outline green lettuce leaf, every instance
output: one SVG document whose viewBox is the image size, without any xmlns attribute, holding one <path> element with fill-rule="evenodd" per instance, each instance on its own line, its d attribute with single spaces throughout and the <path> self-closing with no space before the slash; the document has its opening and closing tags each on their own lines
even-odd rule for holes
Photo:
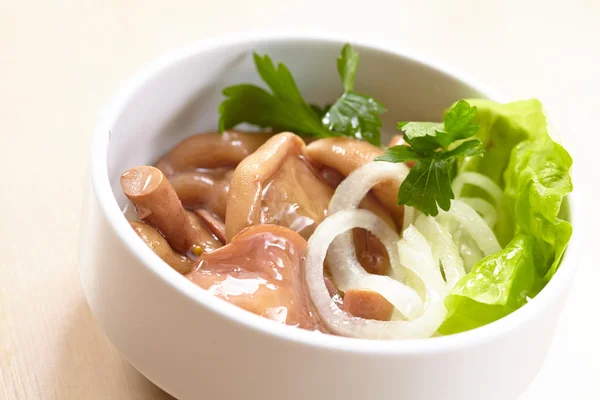
<svg viewBox="0 0 600 400">
<path fill-rule="evenodd" d="M 471 272 L 457 283 L 445 301 L 448 314 L 444 323 L 438 331 L 443 334 L 454 333 L 475 328 L 494 321 L 510 313 L 526 303 L 528 297 L 533 297 L 541 287 L 541 281 L 536 272 L 533 254 L 534 246 L 534 238 L 528 235 L 519 234 L 501 251 L 483 259 L 475 265 Z"/>
<path fill-rule="evenodd" d="M 510 155 L 514 147 L 523 140 L 532 140 L 548 137 L 547 124 L 541 103 L 537 99 L 519 101 L 503 104 L 497 103 L 490 100 L 478 99 L 471 99 L 467 102 L 478 109 L 473 122 L 480 126 L 474 138 L 482 142 L 482 148 L 486 150 L 483 158 L 477 157 L 466 159 L 459 165 L 459 172 L 466 171 L 476 171 L 489 177 L 503 187 L 503 175 L 508 165 Z"/>
<path fill-rule="evenodd" d="M 570 155 L 563 147 L 546 137 L 538 140 L 522 142 L 513 150 L 509 165 L 504 176 L 506 183 L 503 199 L 503 205 L 510 215 L 503 220 L 514 222 L 516 232 L 522 232 L 532 236 L 535 240 L 533 251 L 537 270 L 547 281 L 553 276 L 557 269 L 572 232 L 572 225 L 559 217 L 564 197 L 572 190 L 572 184 L 569 172 L 572 162 Z"/>
<path fill-rule="evenodd" d="M 464 277 L 459 281 L 445 301 L 448 312 L 448 317 L 440 329 L 440 333 L 449 334 L 471 329 L 499 319 L 525 304 L 528 297 L 534 297 L 555 273 L 570 238 L 572 230 L 571 224 L 562 218 L 564 197 L 573 189 L 569 172 L 573 161 L 566 150 L 552 140 L 548 134 L 546 122 L 541 103 L 536 100 L 531 100 L 500 104 L 487 100 L 467 100 L 478 109 L 476 122 L 481 127 L 475 136 L 487 150 L 483 157 L 466 159 L 458 167 L 460 171 L 475 171 L 488 176 L 503 188 L 503 200 L 498 209 L 498 220 L 495 229 L 499 242 L 505 246 L 503 250 L 483 259 Z M 474 188 L 467 188 L 461 195 L 486 197 Z"/>
</svg>

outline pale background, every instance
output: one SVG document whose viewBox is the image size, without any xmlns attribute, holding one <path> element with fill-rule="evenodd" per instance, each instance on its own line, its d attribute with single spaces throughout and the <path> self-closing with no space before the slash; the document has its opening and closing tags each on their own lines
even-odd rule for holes
<svg viewBox="0 0 600 400">
<path fill-rule="evenodd" d="M 151 1 L 145 0 L 17 1 L 0 0 L 0 399 L 169 399 L 126 363 L 101 332 L 82 295 L 77 270 L 78 232 L 83 186 L 86 176 L 90 138 L 97 116 L 119 84 L 143 64 L 166 51 L 209 36 L 235 31 L 270 28 L 314 28 L 363 34 L 369 38 L 391 41 L 428 56 L 436 57 L 516 99 L 535 96 L 543 99 L 564 143 L 576 160 L 575 181 L 586 212 L 586 250 L 595 248 L 598 235 L 590 229 L 599 222 L 597 147 L 600 131 L 597 116 L 600 109 L 600 2 L 596 0 L 449 1 L 253 0 L 248 7 L 245 1 Z M 574 399 L 600 399 L 600 348 L 598 335 L 600 270 L 593 250 L 585 253 L 546 365 L 521 400 Z"/>
</svg>

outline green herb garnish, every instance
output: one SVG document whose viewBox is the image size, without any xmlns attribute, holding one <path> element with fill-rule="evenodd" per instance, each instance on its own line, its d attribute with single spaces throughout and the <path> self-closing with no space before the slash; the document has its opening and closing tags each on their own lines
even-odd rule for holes
<svg viewBox="0 0 600 400">
<path fill-rule="evenodd" d="M 221 132 L 242 123 L 247 123 L 261 127 L 292 131 L 300 135 L 321 138 L 336 136 L 343 136 L 365 140 L 375 145 L 380 145 L 380 130 L 382 123 L 379 115 L 386 111 L 384 107 L 372 98 L 358 93 L 353 90 L 359 58 L 359 54 L 348 43 L 343 47 L 340 58 L 336 62 L 345 93 L 333 104 L 322 109 L 305 101 L 301 94 L 289 69 L 282 62 L 276 66 L 268 55 L 260 56 L 254 52 L 254 60 L 258 73 L 272 92 L 251 84 L 243 84 L 226 87 L 222 92 L 226 98 L 219 107 L 220 118 L 218 127 Z"/>
<path fill-rule="evenodd" d="M 398 122 L 398 129 L 404 132 L 404 140 L 408 145 L 394 146 L 386 150 L 384 154 L 374 160 L 398 163 L 398 162 L 417 161 L 400 187 L 398 194 L 398 204 L 403 204 L 414 207 L 427 215 L 437 216 L 438 212 L 438 206 L 445 211 L 449 210 L 454 194 L 451 187 L 451 182 L 454 176 L 456 158 L 460 156 L 483 156 L 483 150 L 479 148 L 481 142 L 475 139 L 465 140 L 475 134 L 480 126 L 471 122 L 477 112 L 476 107 L 471 107 L 466 101 L 461 100 L 447 113 L 443 123 L 419 122 Z"/>
</svg>

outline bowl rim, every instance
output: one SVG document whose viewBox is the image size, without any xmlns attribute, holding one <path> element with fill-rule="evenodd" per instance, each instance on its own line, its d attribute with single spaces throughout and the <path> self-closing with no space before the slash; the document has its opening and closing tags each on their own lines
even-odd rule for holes
<svg viewBox="0 0 600 400">
<path fill-rule="evenodd" d="M 101 211 L 114 233 L 125 245 L 128 251 L 153 274 L 190 301 L 257 333 L 270 336 L 271 340 L 289 341 L 308 346 L 337 351 L 366 354 L 396 355 L 425 354 L 448 352 L 492 341 L 515 330 L 539 314 L 554 301 L 565 295 L 577 266 L 575 259 L 578 252 L 577 226 L 574 215 L 579 209 L 575 195 L 571 193 L 568 197 L 573 234 L 557 273 L 540 293 L 521 308 L 498 320 L 478 328 L 456 334 L 425 339 L 382 341 L 344 337 L 318 333 L 275 323 L 215 297 L 197 286 L 168 266 L 141 241 L 127 223 L 112 191 L 108 174 L 108 146 L 110 139 L 110 131 L 121 111 L 135 93 L 162 71 L 188 58 L 216 48 L 244 44 L 275 42 L 313 41 L 341 45 L 347 42 L 411 61 L 455 79 L 496 101 L 506 101 L 504 96 L 430 56 L 425 57 L 398 45 L 379 40 L 370 40 L 346 34 L 342 35 L 329 32 L 285 31 L 268 31 L 247 33 L 239 32 L 205 39 L 168 52 L 137 70 L 114 94 L 98 119 L 91 143 L 90 175 L 92 188 Z"/>
</svg>

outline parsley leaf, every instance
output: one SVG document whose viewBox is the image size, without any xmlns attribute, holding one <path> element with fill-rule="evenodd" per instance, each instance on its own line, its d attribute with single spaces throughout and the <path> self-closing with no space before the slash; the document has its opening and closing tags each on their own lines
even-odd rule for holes
<svg viewBox="0 0 600 400">
<path fill-rule="evenodd" d="M 254 60 L 258 73 L 269 88 L 271 92 L 254 85 L 246 84 L 234 85 L 224 89 L 223 93 L 226 98 L 219 107 L 220 118 L 218 127 L 221 132 L 242 123 L 247 123 L 261 127 L 292 131 L 300 135 L 311 136 L 321 138 L 333 136 L 345 136 L 365 140 L 380 146 L 380 131 L 382 124 L 379 115 L 386 111 L 384 107 L 372 98 L 353 91 L 359 58 L 358 53 L 347 43 L 343 48 L 337 63 L 338 70 L 345 93 L 333 104 L 323 108 L 307 103 L 302 96 L 290 71 L 284 64 L 280 63 L 276 66 L 268 55 L 260 56 L 254 52 Z"/>
<path fill-rule="evenodd" d="M 331 104 L 325 105 L 327 106 L 321 107 L 319 106 L 314 104 L 310 104 L 310 106 L 317 115 L 321 118 L 328 112 L 332 105 Z"/>
<path fill-rule="evenodd" d="M 451 160 L 447 159 L 438 160 L 428 159 L 419 160 L 412 169 L 402 184 L 398 194 L 398 203 L 414 207 L 420 210 L 427 215 L 438 215 L 438 205 L 444 210 L 449 210 L 450 206 L 450 201 L 454 196 L 451 186 L 450 166 Z"/>
<path fill-rule="evenodd" d="M 343 47 L 340 58 L 337 59 L 337 64 L 338 72 L 341 78 L 344 89 L 347 93 L 354 89 L 354 83 L 356 75 L 359 58 L 358 52 L 353 49 L 350 44 L 347 44 Z"/>
<path fill-rule="evenodd" d="M 319 137 L 327 137 L 331 135 L 323 128 L 318 115 L 313 108 L 304 101 L 290 72 L 284 64 L 280 64 L 276 67 L 268 55 L 262 57 L 254 53 L 254 61 L 260 75 L 272 91 L 272 94 L 257 86 L 248 84 L 243 84 L 231 86 L 224 89 L 223 93 L 227 98 L 220 104 L 219 111 L 220 115 L 219 128 L 221 132 L 242 123 L 249 123 L 264 128 L 275 127 L 279 129 L 293 131 L 301 135 L 309 134 Z"/>
<path fill-rule="evenodd" d="M 292 106 L 281 99 L 256 86 L 247 84 L 242 84 L 225 88 L 222 93 L 228 98 L 220 104 L 219 110 L 220 114 L 219 128 L 221 132 L 242 123 L 247 123 L 264 128 L 275 127 L 279 129 L 293 131 L 300 135 L 306 135 L 309 131 L 313 136 L 322 137 L 329 137 L 329 132 L 323 128 L 319 119 L 311 108 L 307 109 L 301 106 Z"/>
<path fill-rule="evenodd" d="M 274 96 L 287 103 L 296 105 L 307 108 L 311 108 L 303 99 L 298 89 L 294 79 L 290 71 L 284 64 L 280 63 L 276 67 L 271 59 L 268 55 L 260 56 L 256 53 L 253 53 L 254 61 L 258 72 L 262 79 L 269 87 L 272 91 Z"/>
<path fill-rule="evenodd" d="M 452 150 L 442 153 L 442 155 L 446 158 L 454 157 L 459 156 L 483 156 L 484 150 L 477 147 L 481 145 L 481 142 L 478 140 L 469 140 L 462 143 Z"/>
<path fill-rule="evenodd" d="M 376 161 L 383 161 L 395 163 L 402 162 L 412 161 L 416 161 L 422 158 L 420 154 L 416 151 L 410 147 L 403 145 L 399 145 L 388 148 L 383 155 L 377 157 Z"/>
<path fill-rule="evenodd" d="M 478 125 L 471 123 L 477 112 L 477 108 L 469 106 L 468 102 L 461 100 L 446 114 L 444 121 L 444 129 L 448 134 L 449 142 L 467 138 L 473 136 L 479 128 Z"/>
<path fill-rule="evenodd" d="M 365 140 L 377 146 L 381 144 L 380 133 L 382 122 L 378 115 L 384 113 L 386 110 L 382 105 L 371 98 L 354 92 L 346 92 L 333 104 L 329 110 L 323 117 L 322 121 L 323 125 L 331 131 L 341 135 L 355 138 Z"/>
<path fill-rule="evenodd" d="M 386 110 L 383 106 L 372 98 L 354 91 L 354 84 L 360 55 L 347 43 L 343 48 L 340 57 L 337 61 L 338 70 L 345 92 L 329 109 L 322 118 L 323 125 L 332 132 L 344 136 L 365 140 L 377 146 L 381 145 L 380 131 L 382 124 L 380 117 Z"/>
<path fill-rule="evenodd" d="M 481 143 L 478 139 L 465 140 L 475 134 L 479 127 L 471 122 L 477 111 L 476 107 L 471 107 L 466 101 L 460 100 L 445 116 L 444 123 L 420 122 L 402 122 L 398 123 L 398 129 L 404 132 L 406 145 L 395 146 L 387 149 L 383 155 L 374 159 L 378 161 L 395 162 L 417 161 L 400 187 L 398 195 L 398 204 L 403 204 L 417 208 L 425 214 L 436 216 L 439 208 L 448 211 L 454 195 L 451 186 L 451 182 L 454 176 L 456 157 L 463 156 L 483 156 L 483 150 L 479 148 Z"/>
<path fill-rule="evenodd" d="M 431 135 L 435 136 L 435 131 L 443 131 L 444 127 L 444 123 L 430 122 L 399 122 L 397 128 L 399 130 L 405 133 L 406 136 L 412 138 L 431 136 Z"/>
</svg>

